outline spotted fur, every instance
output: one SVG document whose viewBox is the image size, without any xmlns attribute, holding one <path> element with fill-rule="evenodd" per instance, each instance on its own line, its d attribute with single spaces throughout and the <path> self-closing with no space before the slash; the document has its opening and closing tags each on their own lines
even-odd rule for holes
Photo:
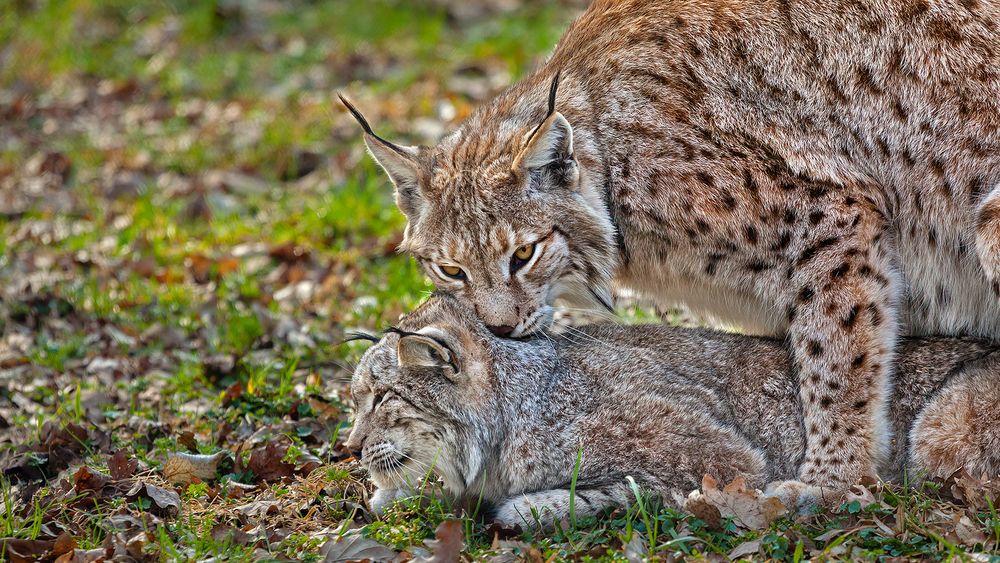
<svg viewBox="0 0 1000 563">
<path fill-rule="evenodd" d="M 551 317 L 551 302 L 560 295 L 605 304 L 614 283 L 666 305 L 685 303 L 690 309 L 764 335 L 787 335 L 793 350 L 809 437 L 801 478 L 813 484 L 842 486 L 873 473 L 890 440 L 887 397 L 898 335 L 942 334 L 1000 338 L 1000 27 L 1000 2 L 990 1 L 914 0 L 851 2 L 844 0 L 597 0 L 568 30 L 548 62 L 482 108 L 435 148 L 399 147 L 367 134 L 368 147 L 397 185 L 397 201 L 409 220 L 402 248 L 416 256 L 438 286 L 473 303 L 480 318 L 503 334 L 518 336 L 542 329 Z M 509 258 L 516 247 L 538 241 L 537 257 L 531 265 L 513 272 Z M 463 268 L 463 280 L 441 276 L 440 263 Z M 556 72 L 562 74 L 552 113 L 548 101 Z"/>
<path fill-rule="evenodd" d="M 576 511 L 580 517 L 634 501 L 626 475 L 671 503 L 698 486 L 704 473 L 726 481 L 743 474 L 757 488 L 777 480 L 772 490 L 793 508 L 816 502 L 825 491 L 791 481 L 806 453 L 806 427 L 796 396 L 798 386 L 789 352 L 780 340 L 661 326 L 590 326 L 568 336 L 542 335 L 520 341 L 493 336 L 465 302 L 440 294 L 401 321 L 399 329 L 368 350 L 354 373 L 355 424 L 347 444 L 369 469 L 378 490 L 371 503 L 377 511 L 421 485 L 429 474 L 439 476 L 449 497 L 469 507 L 481 506 L 507 524 L 544 525 L 568 516 L 571 480 L 578 454 Z M 891 416 L 897 432 L 882 473 L 898 479 L 908 467 L 911 479 L 931 470 L 936 475 L 962 467 L 996 476 L 999 471 L 1000 389 L 994 382 L 1000 367 L 1000 348 L 980 341 L 949 338 L 916 338 L 903 341 Z"/>
</svg>

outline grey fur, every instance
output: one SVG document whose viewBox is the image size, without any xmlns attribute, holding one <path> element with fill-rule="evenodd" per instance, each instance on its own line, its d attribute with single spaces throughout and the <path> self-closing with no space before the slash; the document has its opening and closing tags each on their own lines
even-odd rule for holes
<svg viewBox="0 0 1000 563">
<path fill-rule="evenodd" d="M 398 328 L 412 336 L 388 335 L 361 358 L 352 386 L 357 419 L 347 446 L 359 451 L 379 490 L 372 503 L 376 511 L 407 493 L 407 483 L 419 483 L 432 465 L 448 494 L 475 506 L 480 495 L 501 522 L 532 525 L 531 507 L 542 509 L 543 525 L 568 515 L 570 482 L 577 453 L 583 453 L 575 508 L 579 517 L 633 501 L 625 476 L 670 502 L 698 487 L 705 473 L 726 482 L 741 474 L 755 487 L 794 478 L 805 453 L 805 435 L 796 379 L 787 347 L 773 339 L 654 325 L 593 325 L 565 335 L 542 335 L 519 341 L 492 336 L 468 304 L 439 294 L 402 320 Z M 902 342 L 890 417 L 895 425 L 890 459 L 880 474 L 900 478 L 909 458 L 920 460 L 914 471 L 936 473 L 955 464 L 998 472 L 1000 454 L 986 442 L 1000 434 L 997 418 L 964 427 L 927 416 L 914 424 L 943 395 L 962 402 L 971 391 L 1000 410 L 1000 386 L 991 383 L 1000 367 L 1000 348 L 982 341 L 956 338 L 914 338 Z M 773 491 L 787 503 L 799 505 L 815 502 L 823 490 L 787 480 Z M 934 450 L 942 431 L 968 447 L 945 461 Z M 910 430 L 915 429 L 914 442 L 931 439 L 919 452 L 910 452 Z M 400 348 L 410 360 L 399 366 Z"/>
</svg>

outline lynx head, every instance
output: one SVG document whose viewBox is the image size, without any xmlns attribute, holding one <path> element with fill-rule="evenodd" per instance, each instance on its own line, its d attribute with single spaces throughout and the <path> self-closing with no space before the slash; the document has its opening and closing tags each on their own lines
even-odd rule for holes
<svg viewBox="0 0 1000 563">
<path fill-rule="evenodd" d="M 501 413 L 496 405 L 491 343 L 499 340 L 487 331 L 468 306 L 448 296 L 435 296 L 409 315 L 364 354 L 354 373 L 351 387 L 355 416 L 353 428 L 346 445 L 367 468 L 378 488 L 411 490 L 430 474 L 441 477 L 446 491 L 458 497 L 481 470 L 491 425 Z"/>
<path fill-rule="evenodd" d="M 520 337 L 547 328 L 552 318 L 552 301 L 558 297 L 609 307 L 611 274 L 614 264 L 614 230 L 603 199 L 603 171 L 592 151 L 574 144 L 574 132 L 568 120 L 556 110 L 558 73 L 550 84 L 547 111 L 541 103 L 532 103 L 542 90 L 530 87 L 531 81 L 523 82 L 472 117 L 434 148 L 401 146 L 378 137 L 355 108 L 343 100 L 364 129 L 366 146 L 395 184 L 396 203 L 408 220 L 401 248 L 413 254 L 438 288 L 471 302 L 479 318 L 498 336 Z"/>
</svg>

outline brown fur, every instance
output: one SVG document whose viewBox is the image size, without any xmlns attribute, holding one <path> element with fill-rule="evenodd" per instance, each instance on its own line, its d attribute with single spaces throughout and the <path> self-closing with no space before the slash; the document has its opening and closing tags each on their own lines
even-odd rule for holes
<svg viewBox="0 0 1000 563">
<path fill-rule="evenodd" d="M 1000 3 L 908 0 L 857 3 L 844 0 L 598 0 L 570 27 L 547 64 L 487 104 L 436 148 L 398 147 L 367 134 L 368 145 L 398 186 L 397 198 L 409 221 L 402 247 L 415 255 L 438 286 L 475 304 L 477 315 L 498 332 L 520 337 L 547 325 L 554 297 L 607 302 L 612 281 L 664 304 L 684 303 L 695 311 L 738 324 L 751 333 L 787 336 L 793 349 L 809 441 L 800 477 L 809 483 L 841 486 L 873 473 L 891 438 L 886 417 L 896 339 L 901 334 L 964 334 L 1000 338 L 1000 228 L 994 214 L 1000 189 Z M 514 248 L 535 242 L 536 260 L 516 272 L 509 264 Z M 558 70 L 562 77 L 553 115 L 547 111 L 550 83 Z M 441 275 L 440 264 L 463 268 L 462 280 Z"/>
</svg>

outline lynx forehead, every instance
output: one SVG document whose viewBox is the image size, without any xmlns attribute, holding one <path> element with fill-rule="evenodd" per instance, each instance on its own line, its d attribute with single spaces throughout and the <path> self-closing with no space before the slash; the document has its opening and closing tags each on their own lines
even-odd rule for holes
<svg viewBox="0 0 1000 563">
<path fill-rule="evenodd" d="M 810 483 L 840 487 L 873 473 L 891 438 L 886 413 L 896 341 L 901 334 L 969 334 L 1000 339 L 1000 12 L 999 3 L 899 0 L 871 3 L 834 1 L 596 0 L 568 30 L 548 62 L 482 108 L 437 148 L 403 147 L 377 137 L 360 116 L 369 150 L 393 179 L 398 206 L 409 219 L 405 240 L 437 285 L 469 302 L 496 335 L 521 336 L 544 328 L 556 296 L 608 305 L 610 284 L 621 284 L 666 306 L 678 303 L 761 334 L 786 335 L 793 349 L 809 443 L 800 476 Z M 536 239 L 559 226 L 552 243 Z"/>
</svg>

